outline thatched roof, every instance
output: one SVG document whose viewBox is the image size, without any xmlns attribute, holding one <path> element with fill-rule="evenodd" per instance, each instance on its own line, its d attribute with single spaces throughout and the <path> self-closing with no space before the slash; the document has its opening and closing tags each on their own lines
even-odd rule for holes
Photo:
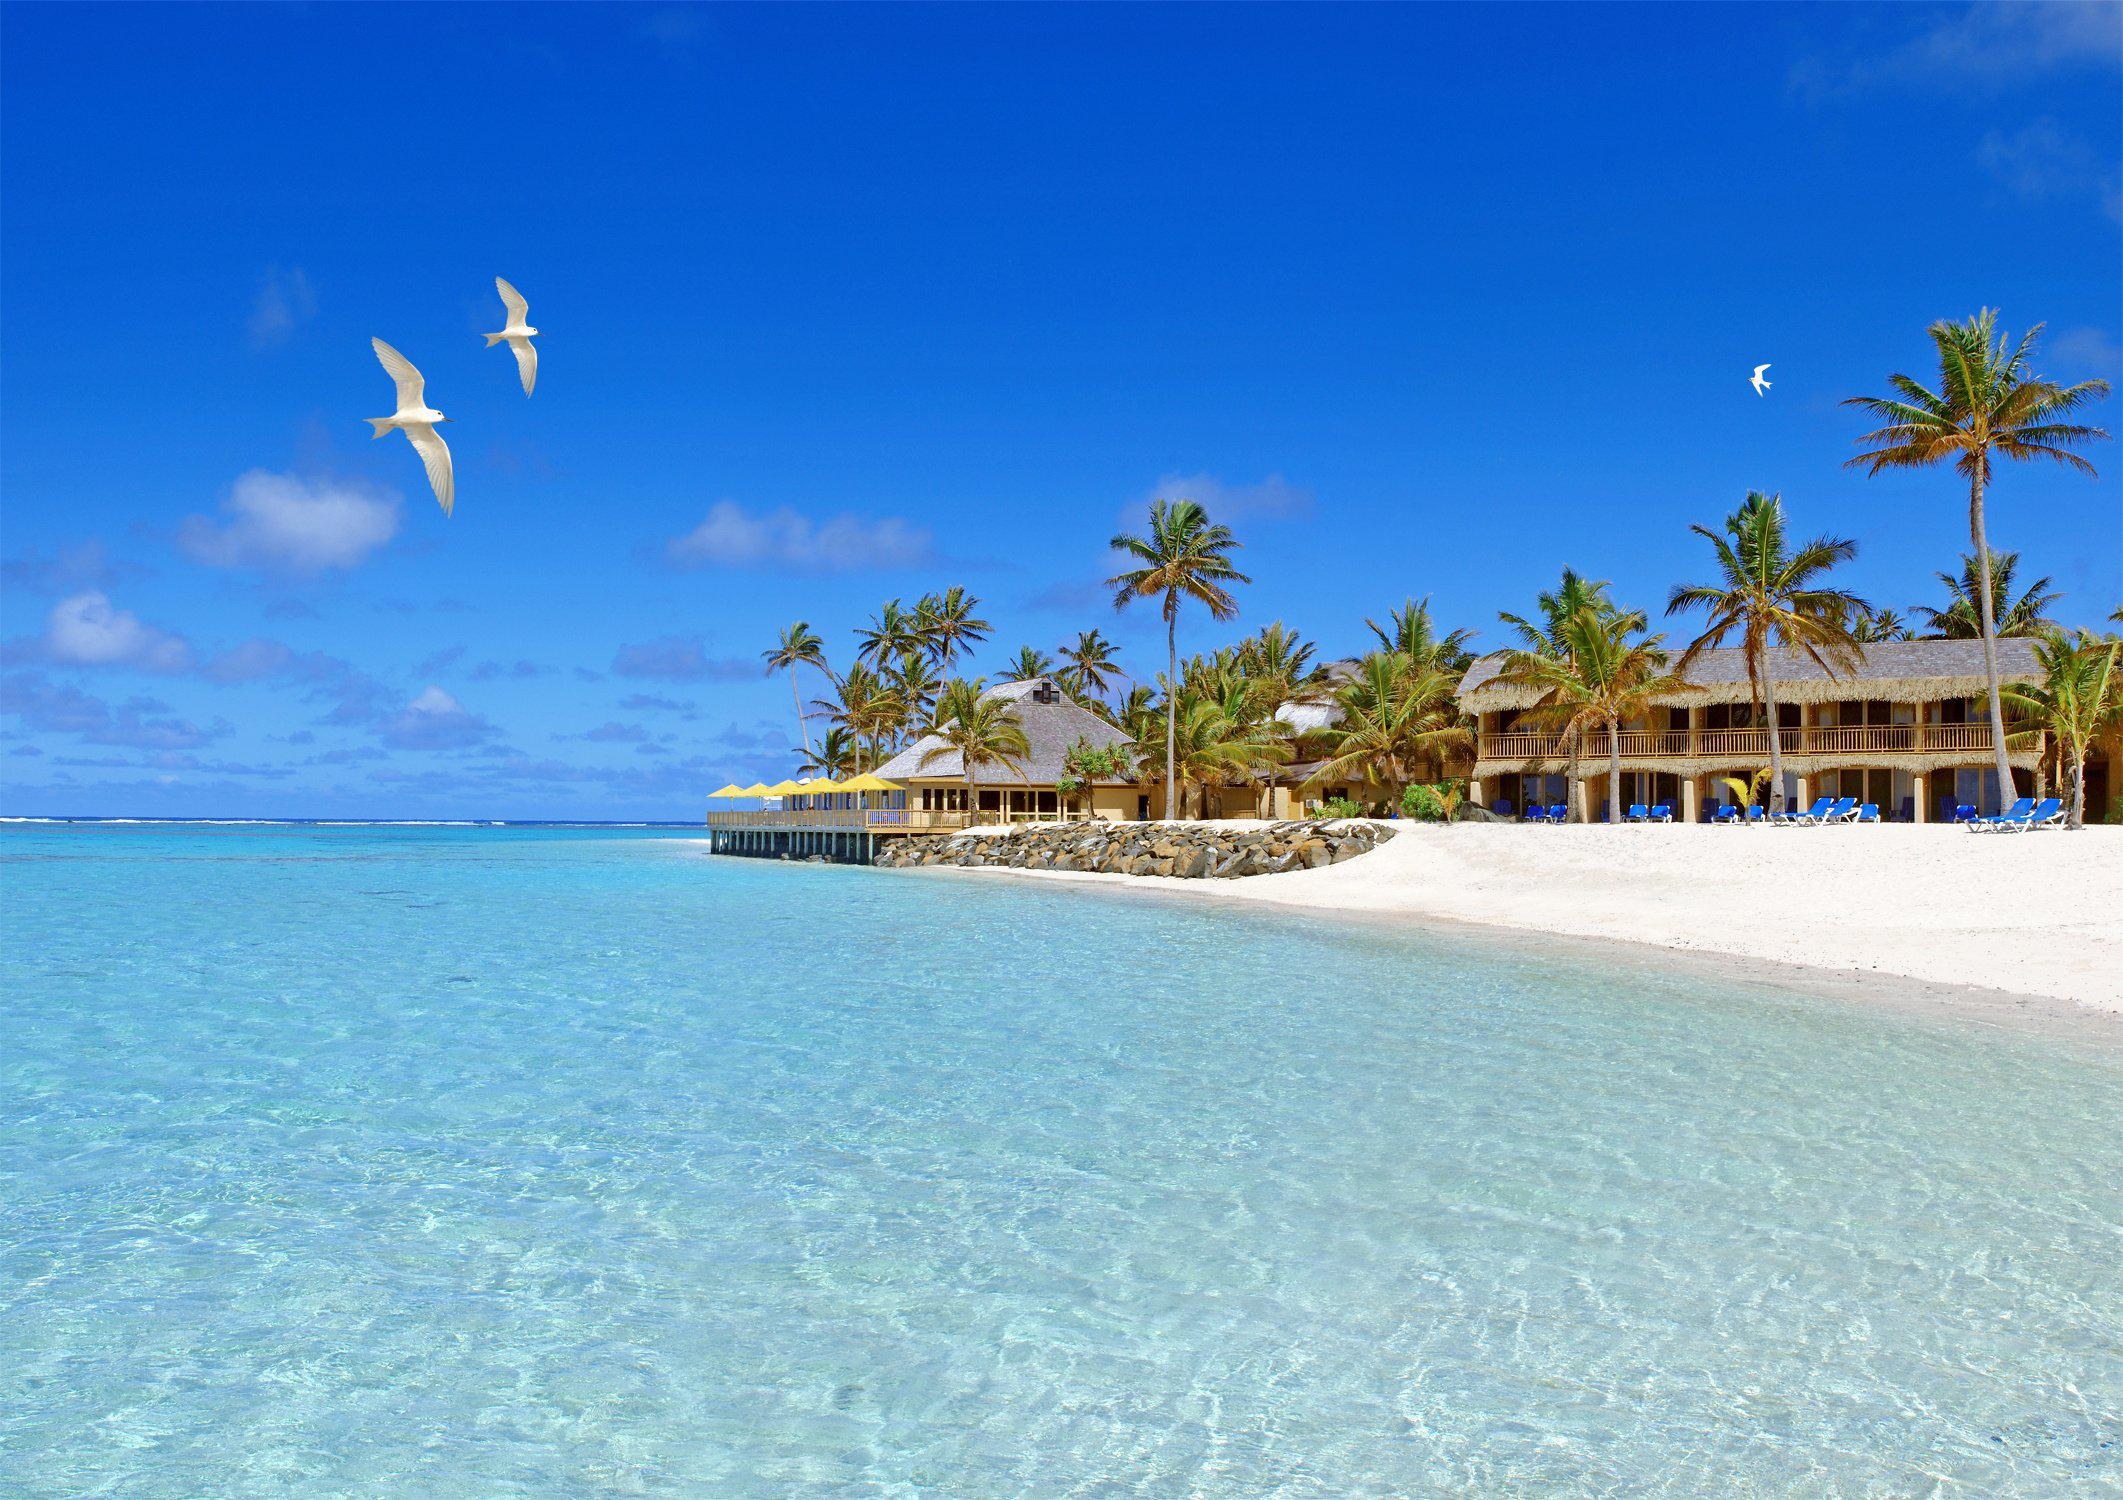
<svg viewBox="0 0 2123 1500">
<path fill-rule="evenodd" d="M 1021 759 L 1021 771 L 997 762 L 978 767 L 974 784 L 986 786 L 1052 786 L 1066 774 L 1062 759 L 1082 739 L 1097 748 L 1130 744 L 1129 735 L 1070 699 L 1051 678 L 1035 678 L 997 685 L 983 693 L 983 701 L 1008 701 L 1028 741 L 1029 754 Z M 877 774 L 891 781 L 965 784 L 961 757 L 936 735 L 926 735 L 877 768 Z M 1041 701 L 1042 689 L 1048 690 L 1054 701 Z M 1133 784 L 1123 780 L 1099 783 L 1114 785 Z"/>
<path fill-rule="evenodd" d="M 1927 640 L 1873 644 L 1863 648 L 1860 661 L 1851 675 L 1832 677 L 1803 654 L 1792 650 L 1771 650 L 1766 665 L 1778 702 L 1795 704 L 1863 700 L 1911 703 L 1983 695 L 1988 689 L 1980 640 Z M 1735 647 L 1706 651 L 1689 667 L 1687 690 L 1660 697 L 1659 703 L 1672 706 L 1751 702 L 1744 653 Z M 1531 689 L 1497 682 L 1505 657 L 1493 653 L 1473 662 L 1456 692 L 1462 708 L 1471 713 L 1526 708 L 1539 696 Z M 2007 639 L 1997 642 L 2000 672 L 2005 681 L 2025 680 L 2037 675 L 2031 640 Z"/>
</svg>

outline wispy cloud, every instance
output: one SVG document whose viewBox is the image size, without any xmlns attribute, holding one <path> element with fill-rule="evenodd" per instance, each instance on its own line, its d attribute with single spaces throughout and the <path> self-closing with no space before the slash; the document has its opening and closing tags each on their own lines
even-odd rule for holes
<svg viewBox="0 0 2123 1500">
<path fill-rule="evenodd" d="M 1125 526 L 1139 528 L 1145 508 L 1151 500 L 1192 500 L 1204 507 L 1213 521 L 1227 524 L 1239 521 L 1282 520 L 1307 516 L 1315 506 L 1312 491 L 1292 484 L 1277 472 L 1251 484 L 1232 484 L 1208 473 L 1162 475 L 1144 496 L 1141 504 L 1122 513 Z"/>
<path fill-rule="evenodd" d="M 196 661 L 191 645 L 180 635 L 146 623 L 133 613 L 115 606 L 105 593 L 91 588 L 58 601 L 48 613 L 43 635 L 9 642 L 5 655 L 14 662 L 37 661 L 71 667 L 119 669 L 158 674 L 176 674 L 190 671 Z"/>
<path fill-rule="evenodd" d="M 758 661 L 732 657 L 709 657 L 702 638 L 672 635 L 644 643 L 621 645 L 610 668 L 615 675 L 628 678 L 664 680 L 677 682 L 750 680 L 761 675 Z"/>
<path fill-rule="evenodd" d="M 1929 23 L 1882 46 L 1865 49 L 1857 59 L 1808 57 L 1793 67 L 1790 80 L 1794 92 L 1808 102 L 1821 102 L 1877 85 L 1914 87 L 1950 83 L 1995 88 L 2030 85 L 2061 70 L 2115 70 L 2123 60 L 2123 5 L 2104 0 L 1987 0 L 1946 12 L 1916 7 L 1891 7 L 1861 14 L 1893 18 L 1928 17 Z"/>
<path fill-rule="evenodd" d="M 382 742 L 394 750 L 443 750 L 469 747 L 490 739 L 498 732 L 486 719 L 472 713 L 442 688 L 430 685 L 381 726 Z"/>
<path fill-rule="evenodd" d="M 267 272 L 254 299 L 247 327 L 251 349 L 261 352 L 284 344 L 316 314 L 316 296 L 307 274 L 299 267 L 284 270 L 274 267 Z"/>
<path fill-rule="evenodd" d="M 2097 327 L 2086 326 L 2064 330 L 2049 340 L 2047 353 L 2052 360 L 2063 367 L 2068 375 L 2091 375 L 2112 380 L 2123 373 L 2123 348 L 2109 332 Z"/>
<path fill-rule="evenodd" d="M 354 567 L 392 539 L 399 526 L 400 501 L 395 494 L 375 492 L 358 484 L 336 480 L 308 480 L 292 475 L 253 469 L 238 478 L 222 508 L 225 519 L 219 524 L 206 516 L 189 516 L 178 533 L 178 547 L 194 560 L 209 566 L 307 574 Z"/>
<path fill-rule="evenodd" d="M 1976 152 L 1978 164 L 1998 182 L 2022 198 L 2035 202 L 2088 198 L 2097 203 L 2109 217 L 2123 223 L 2123 192 L 2119 192 L 2117 164 L 2052 118 L 2044 117 L 2014 131 L 1991 130 L 1981 139 Z"/>
<path fill-rule="evenodd" d="M 76 687 L 54 684 L 34 671 L 0 675 L 0 713 L 12 715 L 31 731 L 74 735 L 83 742 L 147 750 L 181 750 L 203 745 L 230 732 L 229 726 L 218 721 L 207 728 L 171 715 L 167 705 L 141 696 L 115 706 Z"/>
<path fill-rule="evenodd" d="M 679 567 L 781 568 L 812 572 L 838 572 L 902 568 L 924 564 L 935 557 L 929 531 L 899 517 L 866 518 L 844 512 L 818 522 L 789 507 L 754 513 L 733 501 L 717 501 L 697 528 L 664 544 L 665 559 Z"/>
<path fill-rule="evenodd" d="M 0 582 L 9 588 L 37 594 L 67 593 L 86 588 L 105 588 L 143 572 L 139 568 L 113 562 L 102 540 L 93 537 L 76 545 L 59 547 L 48 557 L 33 549 L 0 563 Z"/>
</svg>

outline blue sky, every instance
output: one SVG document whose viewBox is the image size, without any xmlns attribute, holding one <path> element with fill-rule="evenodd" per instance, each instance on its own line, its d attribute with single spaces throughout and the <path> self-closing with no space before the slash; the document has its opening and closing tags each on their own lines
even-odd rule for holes
<svg viewBox="0 0 2123 1500">
<path fill-rule="evenodd" d="M 1799 527 L 1857 537 L 1852 586 L 1886 605 L 1929 600 L 1965 542 L 1965 496 L 1950 474 L 1868 480 L 1841 467 L 1861 423 L 1838 400 L 1925 368 L 1927 322 L 1998 305 L 2009 328 L 2047 321 L 2046 374 L 2117 379 L 2123 324 L 2123 14 L 2111 5 L 775 9 L 7 6 L 0 45 L 0 298 L 5 308 L 0 809 L 14 814 L 690 818 L 723 778 L 785 773 L 794 729 L 786 682 L 761 676 L 758 654 L 789 619 L 808 618 L 840 662 L 880 601 L 964 582 L 998 628 L 981 668 L 1098 625 L 1150 671 L 1156 620 L 1112 614 L 1103 541 L 1155 493 L 1193 493 L 1239 532 L 1253 579 L 1237 627 L 1188 622 L 1194 648 L 1281 617 L 1337 653 L 1362 645 L 1364 617 L 1426 593 L 1445 622 L 1485 630 L 1570 563 L 1649 608 L 1708 562 L 1688 523 L 1717 521 L 1752 487 L 1782 491 Z M 2092 623 L 2123 598 L 2116 448 L 2101 445 L 2098 482 L 2047 469 L 2000 476 L 1991 535 L 2066 591 L 2065 617 Z M 362 419 L 391 409 L 372 334 L 421 365 L 457 458 L 457 512 L 442 517 L 403 438 L 371 443 Z M 499 325 L 496 273 L 524 289 L 544 338 L 536 398 L 477 334 Z"/>
</svg>

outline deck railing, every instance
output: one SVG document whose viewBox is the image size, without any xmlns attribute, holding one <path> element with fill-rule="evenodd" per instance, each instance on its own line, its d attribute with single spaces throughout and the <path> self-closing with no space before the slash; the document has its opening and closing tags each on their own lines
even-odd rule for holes
<svg viewBox="0 0 2123 1500">
<path fill-rule="evenodd" d="M 973 815 L 962 811 L 936 811 L 920 809 L 773 810 L 711 811 L 707 813 L 707 827 L 718 830 L 739 829 L 785 830 L 790 829 L 830 830 L 869 832 L 927 832 L 965 828 L 973 822 Z"/>
<path fill-rule="evenodd" d="M 1784 727 L 1780 732 L 1780 749 L 1785 755 L 1830 755 L 1892 753 L 1987 753 L 1992 745 L 1989 725 L 1979 724 L 1934 724 Z M 1624 759 L 1707 757 L 1766 758 L 1769 750 L 1767 728 L 1654 731 L 1626 730 L 1619 732 L 1619 751 Z M 1486 761 L 1524 762 L 1565 760 L 1570 752 L 1561 737 L 1554 734 L 1509 732 L 1480 734 L 1477 758 Z M 1584 735 L 1579 748 L 1580 760 L 1597 761 L 1611 757 L 1609 736 L 1603 730 Z"/>
</svg>

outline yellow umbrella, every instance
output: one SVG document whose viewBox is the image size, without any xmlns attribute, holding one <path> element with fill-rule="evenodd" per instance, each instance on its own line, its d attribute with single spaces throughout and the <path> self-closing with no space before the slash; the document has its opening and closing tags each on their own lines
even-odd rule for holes
<svg viewBox="0 0 2123 1500">
<path fill-rule="evenodd" d="M 865 773 L 850 780 L 840 783 L 838 789 L 842 791 L 855 792 L 885 792 L 903 790 L 900 785 L 883 779 L 871 773 Z"/>
<path fill-rule="evenodd" d="M 743 789 L 739 795 L 747 797 L 763 797 L 772 794 L 772 789 L 762 783 L 756 783 Z"/>
<path fill-rule="evenodd" d="M 830 778 L 822 778 L 804 783 L 803 789 L 806 794 L 822 794 L 850 790 L 850 785 L 834 781 Z"/>
<path fill-rule="evenodd" d="M 747 791 L 732 783 L 719 790 L 708 794 L 710 800 L 736 798 L 748 795 Z"/>
<path fill-rule="evenodd" d="M 803 789 L 801 785 L 793 780 L 785 780 L 770 787 L 763 788 L 759 795 L 776 796 L 794 795 L 800 793 Z"/>
</svg>

